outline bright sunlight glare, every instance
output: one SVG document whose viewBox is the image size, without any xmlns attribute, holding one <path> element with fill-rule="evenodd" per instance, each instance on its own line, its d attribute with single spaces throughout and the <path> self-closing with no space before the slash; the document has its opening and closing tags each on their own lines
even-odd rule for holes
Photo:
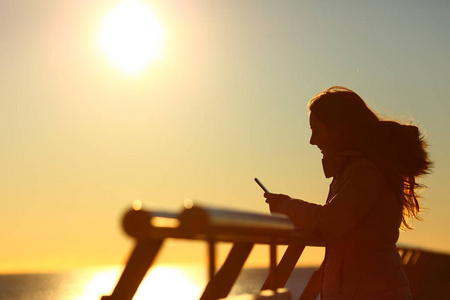
<svg viewBox="0 0 450 300">
<path fill-rule="evenodd" d="M 111 61 L 115 65 L 126 72 L 132 74 L 136 74 L 142 71 L 152 62 L 159 58 L 162 54 L 164 33 L 163 29 L 152 10 L 145 4 L 138 0 L 124 0 L 108 14 L 104 18 L 99 35 L 98 42 L 101 49 Z"/>
<path fill-rule="evenodd" d="M 120 276 L 121 268 L 112 267 L 99 270 L 93 271 L 89 274 L 83 274 L 87 281 L 84 285 L 81 295 L 76 298 L 76 300 L 86 300 L 93 299 L 91 295 L 109 295 Z"/>
<path fill-rule="evenodd" d="M 168 300 L 177 299 L 198 299 L 200 296 L 203 289 L 203 286 L 199 284 L 197 276 L 198 274 L 190 272 L 185 268 L 180 268 L 169 266 L 158 266 L 147 275 L 137 291 L 136 295 L 133 299 L 139 300 L 150 299 Z"/>
<path fill-rule="evenodd" d="M 195 267 L 183 266 L 178 267 L 161 265 L 151 268 L 139 287 L 133 299 L 138 300 L 156 299 L 161 300 L 169 300 L 178 299 L 193 300 L 199 298 L 203 290 L 205 283 L 206 270 L 200 269 Z M 94 273 L 83 273 L 84 277 L 87 281 L 82 291 L 72 291 L 78 295 L 77 300 L 88 300 L 93 299 L 93 295 L 111 295 L 118 280 L 122 272 L 121 268 L 105 268 Z"/>
</svg>

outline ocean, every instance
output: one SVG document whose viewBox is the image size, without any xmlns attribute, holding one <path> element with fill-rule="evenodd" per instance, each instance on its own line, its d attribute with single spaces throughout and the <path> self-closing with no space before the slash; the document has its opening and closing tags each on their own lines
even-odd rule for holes
<svg viewBox="0 0 450 300">
<path fill-rule="evenodd" d="M 22 274 L 0 275 L 0 299 L 11 300 L 99 300 L 102 295 L 110 295 L 122 271 L 122 267 L 104 267 L 86 269 L 68 272 L 41 274 Z M 180 299 L 189 300 L 199 299 L 207 281 L 207 269 L 196 266 L 155 266 L 147 275 L 135 296 L 135 300 L 151 299 L 164 300 Z M 242 271 L 230 295 L 235 295 L 258 292 L 261 287 L 268 273 L 268 269 L 260 268 L 249 268 Z M 298 298 L 315 268 L 296 268 L 287 284 L 293 295 L 293 299 Z"/>
</svg>

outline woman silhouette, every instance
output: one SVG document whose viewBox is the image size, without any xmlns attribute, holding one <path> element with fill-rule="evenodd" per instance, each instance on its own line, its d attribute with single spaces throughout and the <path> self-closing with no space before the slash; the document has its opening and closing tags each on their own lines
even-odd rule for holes
<svg viewBox="0 0 450 300">
<path fill-rule="evenodd" d="M 315 230 L 326 242 L 326 249 L 321 282 L 321 299 L 345 300 L 352 299 L 411 299 L 408 281 L 402 269 L 400 257 L 396 249 L 400 228 L 411 228 L 410 219 L 417 218 L 421 209 L 416 189 L 421 186 L 415 181 L 417 177 L 428 173 L 431 165 L 426 149 L 426 145 L 416 126 L 410 125 L 403 125 L 397 122 L 380 120 L 356 93 L 344 87 L 334 86 L 316 95 L 309 101 L 310 123 L 312 132 L 310 143 L 317 146 L 323 154 L 323 167 L 325 176 L 333 178 L 326 203 L 319 205 L 296 199 L 280 194 L 265 194 L 272 213 L 287 214 L 296 226 Z"/>
</svg>

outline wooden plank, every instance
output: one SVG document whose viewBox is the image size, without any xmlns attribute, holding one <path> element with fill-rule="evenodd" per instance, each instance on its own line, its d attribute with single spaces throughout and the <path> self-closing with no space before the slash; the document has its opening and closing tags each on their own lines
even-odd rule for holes
<svg viewBox="0 0 450 300">
<path fill-rule="evenodd" d="M 316 300 L 320 292 L 321 284 L 321 279 L 323 267 L 323 263 L 322 263 L 319 269 L 314 271 L 314 272 L 308 282 L 302 293 L 299 298 L 299 300 Z"/>
<path fill-rule="evenodd" d="M 284 236 L 289 236 L 295 228 L 293 224 L 287 216 L 283 215 L 272 215 L 239 211 L 227 209 L 220 209 L 208 207 L 194 206 L 184 210 L 179 216 L 180 222 L 180 228 L 192 233 L 201 233 L 205 234 L 214 231 L 220 231 L 233 232 L 239 234 L 258 236 L 271 236 L 275 237 Z"/>
<path fill-rule="evenodd" d="M 285 286 L 285 285 L 296 265 L 305 247 L 304 245 L 290 245 L 286 250 L 280 262 L 276 268 L 275 273 L 271 272 L 267 278 L 261 290 L 265 290 L 269 289 L 273 290 L 277 288 L 281 288 Z"/>
<path fill-rule="evenodd" d="M 417 300 L 436 299 L 448 299 L 448 288 L 450 285 L 450 255 L 446 253 L 441 253 L 415 248 L 399 247 L 398 249 L 401 253 L 403 268 L 410 282 L 410 288 L 413 299 Z"/>
<path fill-rule="evenodd" d="M 149 240 L 138 240 L 137 244 L 129 259 L 127 264 L 111 296 L 103 296 L 101 300 L 131 300 L 134 296 L 138 288 L 146 274 L 163 243 L 163 239 L 157 240 Z"/>
<path fill-rule="evenodd" d="M 302 244 L 314 246 L 324 246 L 322 240 L 318 238 L 314 231 L 294 227 L 287 217 L 277 216 L 273 216 L 262 214 L 246 213 L 228 210 L 206 208 L 195 206 L 180 214 L 157 211 L 133 210 L 126 213 L 123 219 L 123 228 L 127 234 L 139 240 L 144 239 L 159 239 L 170 238 L 194 240 L 208 240 L 213 236 L 215 242 L 238 242 L 260 244 L 270 244 L 275 243 L 279 245 Z M 157 224 L 156 220 L 163 220 L 168 221 Z"/>
<path fill-rule="evenodd" d="M 239 274 L 253 247 L 253 243 L 236 243 L 231 250 L 226 260 L 220 269 L 210 281 L 204 291 L 200 299 L 205 300 L 216 299 L 226 297 L 229 293 L 235 282 Z"/>
</svg>

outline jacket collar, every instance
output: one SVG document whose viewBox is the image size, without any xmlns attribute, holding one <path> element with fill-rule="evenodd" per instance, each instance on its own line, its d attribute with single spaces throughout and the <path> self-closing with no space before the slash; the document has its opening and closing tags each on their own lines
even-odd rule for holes
<svg viewBox="0 0 450 300">
<path fill-rule="evenodd" d="M 322 160 L 322 164 L 324 173 L 326 178 L 335 177 L 339 175 L 343 170 L 350 160 L 353 158 L 363 156 L 359 153 L 354 151 L 342 151 L 344 152 L 339 152 L 328 156 L 324 156 Z"/>
</svg>

